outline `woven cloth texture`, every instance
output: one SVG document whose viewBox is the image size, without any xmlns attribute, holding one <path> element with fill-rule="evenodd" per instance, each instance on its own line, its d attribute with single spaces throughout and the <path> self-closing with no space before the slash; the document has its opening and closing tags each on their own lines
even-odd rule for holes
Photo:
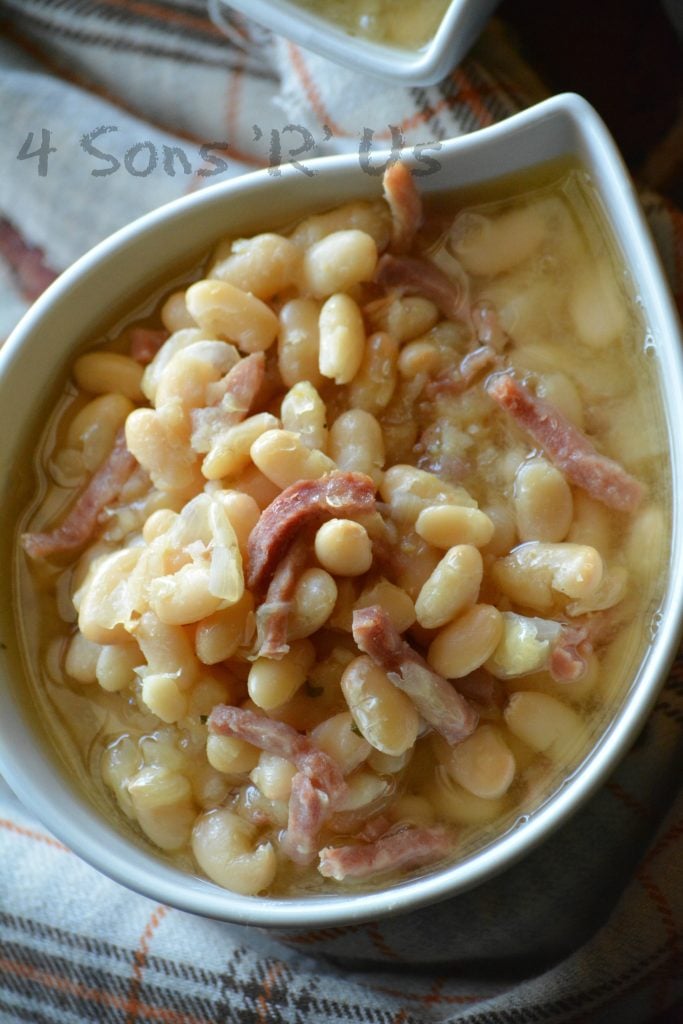
<svg viewBox="0 0 683 1024">
<path fill-rule="evenodd" d="M 391 1024 L 551 1022 L 645 1024 L 683 1000 L 683 662 L 677 662 L 641 735 L 610 780 L 571 821 L 519 864 L 471 892 L 418 913 L 364 926 L 272 933 L 203 920 L 135 895 L 91 869 L 44 829 L 0 781 L 0 1024 L 131 1024 L 140 1020 L 179 1024 L 347 1022 Z M 210 20 L 204 0 L 0 0 L 0 339 L 52 278 L 92 245 L 133 218 L 178 196 L 256 167 L 276 168 L 280 161 L 356 149 L 365 130 L 376 145 L 411 145 L 456 136 L 491 124 L 544 97 L 543 85 L 517 55 L 501 25 L 493 19 L 471 55 L 441 83 L 431 88 L 398 89 L 343 70 L 236 16 L 226 14 L 228 35 Z M 640 196 L 679 307 L 683 305 L 683 217 L 665 201 L 649 192 Z M 152 152 L 158 164 L 146 174 Z"/>
</svg>

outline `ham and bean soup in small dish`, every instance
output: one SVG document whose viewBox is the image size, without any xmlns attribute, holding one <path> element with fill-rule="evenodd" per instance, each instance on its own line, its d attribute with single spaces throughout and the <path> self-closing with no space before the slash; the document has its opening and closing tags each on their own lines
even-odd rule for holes
<svg viewBox="0 0 683 1024">
<path fill-rule="evenodd" d="M 22 590 L 40 622 L 33 654 L 45 715 L 116 816 L 128 819 L 164 855 L 237 893 L 285 896 L 392 885 L 414 871 L 454 862 L 531 811 L 579 766 L 620 698 L 647 643 L 669 556 L 670 485 L 664 424 L 642 316 L 613 248 L 596 226 L 597 202 L 585 172 L 559 167 L 544 185 L 424 202 L 407 165 L 396 161 L 384 173 L 382 198 L 344 204 L 280 230 L 221 241 L 195 277 L 74 361 L 69 385 L 40 454 L 40 496 L 25 522 Z"/>
<path fill-rule="evenodd" d="M 594 111 L 579 98 L 564 95 L 468 137 L 444 143 L 433 166 L 409 152 L 382 155 L 384 177 L 365 174 L 353 155 L 246 176 L 196 192 L 128 226 L 78 261 L 41 297 L 0 351 L 0 480 L 5 498 L 0 549 L 10 571 L 0 578 L 0 771 L 42 826 L 95 867 L 154 901 L 227 921 L 271 927 L 324 928 L 405 913 L 483 883 L 557 831 L 607 778 L 643 729 L 678 645 L 683 604 L 681 342 L 661 271 L 614 146 Z"/>
<path fill-rule="evenodd" d="M 443 79 L 465 57 L 496 7 L 499 0 L 384 0 L 211 0 L 209 11 L 214 21 L 229 37 L 234 38 L 237 31 L 232 16 L 233 9 L 281 36 L 338 64 L 385 81 L 403 86 L 435 84 Z"/>
</svg>

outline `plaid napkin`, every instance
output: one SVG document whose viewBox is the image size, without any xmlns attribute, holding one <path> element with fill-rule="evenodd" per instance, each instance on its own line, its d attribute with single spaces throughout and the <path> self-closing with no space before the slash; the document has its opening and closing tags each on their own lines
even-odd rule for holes
<svg viewBox="0 0 683 1024">
<path fill-rule="evenodd" d="M 270 933 L 196 918 L 129 892 L 91 869 L 46 831 L 0 782 L 0 1024 L 131 1024 L 142 1021 L 182 1024 L 353 1022 L 389 1024 L 562 1022 L 566 1024 L 681 1024 L 683 1013 L 683 661 L 678 661 L 639 740 L 606 785 L 567 825 L 514 868 L 454 900 L 390 921 L 352 927 Z M 57 272 L 111 231 L 159 204 L 232 175 L 324 153 L 424 143 L 478 129 L 542 98 L 543 86 L 510 46 L 504 28 L 493 20 L 471 56 L 439 85 L 430 88 L 398 89 L 338 68 L 226 11 L 219 29 L 198 0 L 0 0 L 0 339 Z M 663 200 L 645 192 L 641 197 L 679 305 L 683 305 L 683 218 Z"/>
</svg>

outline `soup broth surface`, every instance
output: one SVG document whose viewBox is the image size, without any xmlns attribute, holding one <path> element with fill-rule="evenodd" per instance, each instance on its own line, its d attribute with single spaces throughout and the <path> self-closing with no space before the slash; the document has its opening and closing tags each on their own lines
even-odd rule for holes
<svg viewBox="0 0 683 1024">
<path fill-rule="evenodd" d="M 435 34 L 448 7 L 449 0 L 424 0 L 419 5 L 408 0 L 296 0 L 301 6 L 329 19 L 351 35 L 412 50 L 425 46 Z"/>
<path fill-rule="evenodd" d="M 481 193 L 421 200 L 403 167 L 385 179 L 386 200 L 347 204 L 276 233 L 222 241 L 192 279 L 128 316 L 79 358 L 37 451 L 37 498 L 25 513 L 17 573 L 20 622 L 35 704 L 63 759 L 88 797 L 123 830 L 171 861 L 239 892 L 284 895 L 382 887 L 477 851 L 538 807 L 578 768 L 622 704 L 652 634 L 668 559 L 669 470 L 652 342 L 588 176 L 578 168 L 553 168 L 533 182 L 505 181 Z"/>
</svg>

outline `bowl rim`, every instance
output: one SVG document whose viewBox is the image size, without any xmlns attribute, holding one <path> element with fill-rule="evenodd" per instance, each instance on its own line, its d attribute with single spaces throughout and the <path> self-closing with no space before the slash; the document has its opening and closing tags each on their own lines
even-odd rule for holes
<svg viewBox="0 0 683 1024">
<path fill-rule="evenodd" d="M 214 24 L 225 30 L 223 8 L 232 8 L 283 37 L 334 62 L 382 80 L 405 85 L 433 85 L 464 57 L 500 0 L 450 0 L 435 33 L 423 47 L 413 51 L 389 44 L 352 35 L 323 15 L 302 7 L 293 0 L 210 0 L 209 11 Z"/>
<path fill-rule="evenodd" d="M 655 701 L 677 649 L 683 625 L 683 503 L 672 488 L 672 524 L 671 577 L 662 603 L 663 617 L 656 642 L 645 656 L 630 696 L 581 766 L 520 828 L 510 830 L 489 846 L 450 866 L 406 880 L 393 887 L 366 893 L 284 898 L 240 896 L 174 868 L 135 847 L 76 794 L 54 782 L 59 799 L 51 799 L 42 786 L 51 776 L 38 767 L 29 775 L 11 741 L 14 728 L 29 728 L 5 686 L 0 686 L 0 731 L 9 741 L 0 744 L 0 771 L 19 798 L 44 825 L 84 860 L 119 883 L 154 900 L 193 913 L 235 923 L 288 928 L 353 924 L 413 911 L 438 900 L 443 900 L 482 883 L 526 855 L 577 811 L 602 784 L 635 739 Z M 639 256 L 638 274 L 629 268 L 652 300 L 649 319 L 658 320 L 662 358 L 668 363 L 662 376 L 663 400 L 667 420 L 675 407 L 674 397 L 683 392 L 683 361 L 679 328 L 658 257 L 617 148 L 595 110 L 576 94 L 562 94 L 482 131 L 444 143 L 442 153 L 450 158 L 482 145 L 484 141 L 514 135 L 518 129 L 560 117 L 569 119 L 580 143 L 589 147 L 609 184 L 608 206 L 621 212 L 621 237 L 626 233 Z M 0 379 L 53 306 L 65 300 L 80 280 L 145 235 L 194 209 L 234 201 L 241 192 L 268 181 L 268 171 L 256 171 L 178 199 L 143 216 L 101 242 L 68 268 L 31 307 L 0 351 Z M 353 155 L 318 158 L 308 164 L 334 177 L 357 165 Z M 673 480 L 683 478 L 683 432 L 669 426 Z M 298 173 L 294 167 L 284 167 L 282 179 Z"/>
</svg>

